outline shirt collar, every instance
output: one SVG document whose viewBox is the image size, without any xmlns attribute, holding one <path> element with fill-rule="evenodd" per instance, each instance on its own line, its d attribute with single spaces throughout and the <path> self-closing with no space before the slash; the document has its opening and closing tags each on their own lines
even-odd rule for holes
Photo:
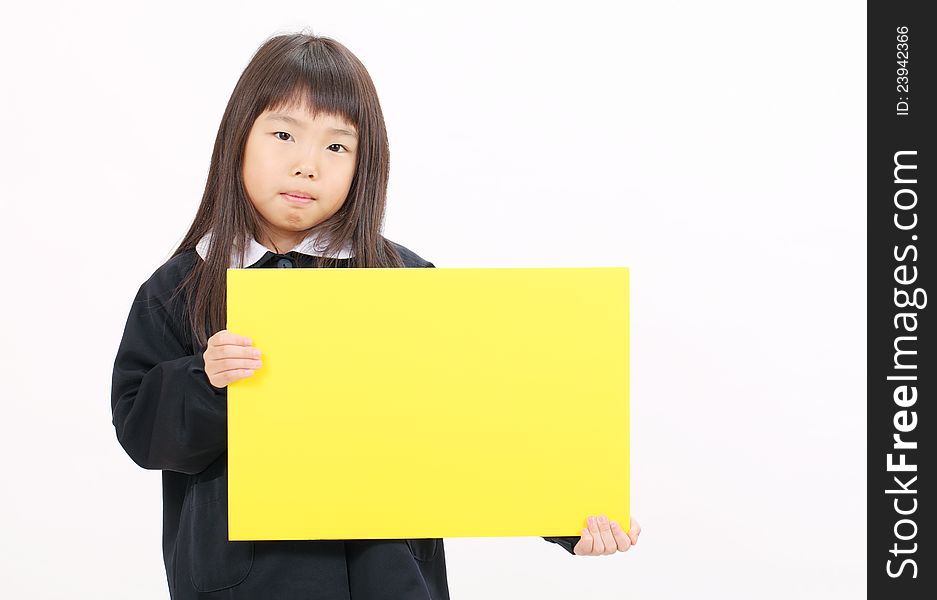
<svg viewBox="0 0 937 600">
<path fill-rule="evenodd" d="M 320 241 L 321 236 L 316 232 L 309 232 L 302 241 L 293 247 L 290 251 L 313 256 L 325 256 L 325 243 Z M 251 266 L 271 251 L 251 237 L 246 252 L 244 265 Z M 207 256 L 209 244 L 211 237 L 211 230 L 199 240 L 196 246 L 196 251 L 204 261 Z M 350 240 L 332 258 L 350 258 L 354 256 Z M 229 268 L 243 268 L 237 250 L 233 248 L 230 255 Z"/>
</svg>

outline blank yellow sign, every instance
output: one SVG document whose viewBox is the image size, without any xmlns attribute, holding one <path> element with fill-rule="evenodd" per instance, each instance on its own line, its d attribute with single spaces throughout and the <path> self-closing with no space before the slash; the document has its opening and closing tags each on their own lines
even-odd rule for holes
<svg viewBox="0 0 937 600">
<path fill-rule="evenodd" d="M 590 268 L 230 269 L 227 273 L 227 329 L 251 338 L 263 354 L 263 367 L 249 377 L 228 385 L 229 540 L 365 539 L 482 536 L 577 536 L 589 514 L 605 514 L 626 526 L 629 521 L 629 270 L 623 266 Z"/>
</svg>

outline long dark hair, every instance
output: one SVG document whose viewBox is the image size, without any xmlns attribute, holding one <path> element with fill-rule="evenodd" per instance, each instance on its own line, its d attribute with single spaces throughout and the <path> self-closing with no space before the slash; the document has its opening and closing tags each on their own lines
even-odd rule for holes
<svg viewBox="0 0 937 600">
<path fill-rule="evenodd" d="M 264 222 L 248 198 L 242 179 L 242 165 L 246 140 L 256 118 L 267 109 L 276 110 L 286 107 L 304 107 L 315 116 L 321 113 L 337 116 L 356 126 L 359 141 L 356 170 L 346 199 L 336 214 L 312 228 L 328 241 L 323 257 L 316 257 L 316 267 L 332 266 L 339 249 L 350 241 L 353 254 L 349 267 L 403 267 L 403 262 L 394 245 L 380 234 L 384 215 L 389 168 L 389 148 L 383 115 L 373 81 L 362 63 L 343 45 L 332 38 L 296 33 L 271 37 L 259 47 L 244 70 L 229 99 L 218 130 L 202 200 L 191 226 L 172 257 L 194 249 L 201 238 L 211 230 L 211 238 L 205 260 L 198 261 L 176 291 L 185 290 L 185 300 L 194 344 L 203 348 L 212 333 L 226 328 L 226 273 L 233 249 L 239 252 L 243 266 L 249 235 L 262 240 Z"/>
</svg>

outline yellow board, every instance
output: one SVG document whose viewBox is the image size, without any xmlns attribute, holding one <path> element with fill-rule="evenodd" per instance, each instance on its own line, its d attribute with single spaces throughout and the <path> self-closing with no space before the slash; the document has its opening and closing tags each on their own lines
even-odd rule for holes
<svg viewBox="0 0 937 600">
<path fill-rule="evenodd" d="M 627 527 L 629 519 L 629 270 L 623 266 L 590 268 L 230 269 L 227 273 L 227 329 L 250 338 L 263 353 L 263 366 L 251 376 L 228 385 L 229 540 L 386 539 L 486 536 L 578 536 L 589 514 L 604 514 Z"/>
</svg>

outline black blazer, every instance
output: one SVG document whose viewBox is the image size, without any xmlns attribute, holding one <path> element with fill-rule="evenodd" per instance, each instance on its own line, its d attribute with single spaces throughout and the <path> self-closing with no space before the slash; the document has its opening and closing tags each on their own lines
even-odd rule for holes
<svg viewBox="0 0 937 600">
<path fill-rule="evenodd" d="M 111 397 L 113 422 L 119 443 L 139 467 L 162 470 L 163 496 L 163 557 L 171 597 L 178 600 L 201 598 L 316 598 L 342 600 L 376 597 L 391 592 L 391 597 L 436 600 L 449 598 L 443 539 L 263 541 L 227 541 L 227 457 L 226 388 L 214 389 L 204 371 L 203 347 L 195 348 L 182 293 L 172 296 L 176 287 L 201 258 L 194 249 L 177 255 L 158 268 L 140 287 L 132 305 L 114 363 Z M 249 268 L 315 267 L 314 258 L 294 251 L 279 255 L 269 251 Z M 399 244 L 394 244 L 408 268 L 435 266 Z M 571 552 L 579 537 L 546 537 Z M 350 266 L 350 259 L 338 259 L 339 266 Z"/>
</svg>

